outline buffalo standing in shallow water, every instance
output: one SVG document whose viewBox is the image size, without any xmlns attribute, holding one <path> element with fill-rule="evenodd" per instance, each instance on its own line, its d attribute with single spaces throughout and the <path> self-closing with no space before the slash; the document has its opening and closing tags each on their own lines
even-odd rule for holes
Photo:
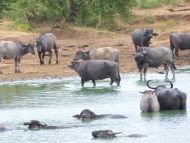
<svg viewBox="0 0 190 143">
<path fill-rule="evenodd" d="M 184 93 L 178 89 L 176 88 L 173 89 L 173 85 L 172 82 L 168 81 L 170 84 L 170 88 L 168 88 L 164 85 L 160 85 L 155 87 L 150 86 L 149 84 L 151 80 L 150 79 L 147 83 L 147 86 L 152 89 L 154 89 L 155 94 L 157 97 L 158 101 L 160 105 L 160 109 L 163 110 L 173 110 L 182 109 L 180 110 L 186 109 L 186 100 L 187 96 L 186 93 Z"/>
<path fill-rule="evenodd" d="M 160 106 L 158 101 L 157 96 L 154 95 L 153 91 L 149 90 L 145 90 L 147 91 L 142 92 L 143 94 L 140 104 L 141 111 L 144 112 L 158 112 L 160 110 Z"/>
<path fill-rule="evenodd" d="M 84 120 L 87 119 L 87 120 L 96 119 L 108 118 L 117 119 L 128 118 L 126 116 L 115 114 L 104 114 L 98 115 L 93 112 L 92 111 L 88 109 L 84 109 L 81 113 L 73 116 L 75 118 Z"/>
<path fill-rule="evenodd" d="M 40 35 L 36 40 L 36 45 L 40 61 L 41 66 L 42 65 L 44 64 L 44 60 L 45 52 L 47 52 L 48 50 L 49 54 L 49 64 L 51 64 L 52 56 L 53 54 L 52 49 L 54 49 L 56 57 L 56 63 L 57 65 L 59 61 L 58 57 L 59 59 L 58 55 L 59 57 L 59 48 L 56 37 L 51 33 L 47 33 Z"/>
<path fill-rule="evenodd" d="M 103 47 L 101 48 L 93 49 L 86 51 L 79 50 L 77 51 L 74 59 L 75 61 L 80 59 L 87 60 L 107 60 L 114 61 L 118 63 L 119 63 L 120 53 L 120 51 L 118 49 L 110 47 Z"/>
<path fill-rule="evenodd" d="M 23 44 L 19 42 L 5 41 L 0 41 L 0 61 L 1 63 L 2 59 L 6 59 L 4 60 L 10 59 L 14 59 L 15 61 L 15 73 L 19 73 L 21 72 L 20 69 L 20 61 L 22 57 L 23 56 L 29 53 L 35 54 L 34 47 L 33 45 L 29 44 Z M 2 72 L 1 69 L 0 72 Z"/>
<path fill-rule="evenodd" d="M 69 67 L 77 72 L 81 78 L 81 85 L 84 86 L 84 82 L 92 80 L 94 86 L 96 86 L 96 84 L 95 80 L 101 80 L 107 78 L 111 78 L 110 86 L 115 81 L 117 84 L 118 87 L 120 84 L 120 78 L 119 67 L 118 63 L 112 61 L 104 60 L 88 60 L 86 61 L 80 63 L 80 62 L 73 61 L 75 62 L 70 62 L 73 64 L 69 65 Z"/>
<path fill-rule="evenodd" d="M 154 36 L 159 35 L 152 29 L 135 29 L 132 33 L 132 39 L 135 46 L 135 49 L 137 52 L 138 46 L 141 47 L 146 46 L 144 47 L 149 47 L 150 41 L 153 37 Z"/>
<path fill-rule="evenodd" d="M 179 58 L 179 50 L 181 50 L 190 49 L 190 33 L 183 33 L 177 32 L 179 33 L 174 33 L 170 35 L 170 44 L 172 52 L 173 53 L 174 48 L 175 50 L 175 54 L 178 60 Z"/>
<path fill-rule="evenodd" d="M 164 47 L 148 48 L 150 47 L 140 47 L 137 51 L 135 55 L 135 60 L 140 73 L 140 80 L 142 80 L 142 74 L 144 71 L 144 80 L 146 80 L 146 74 L 148 67 L 151 67 L 156 68 L 163 64 L 166 72 L 165 77 L 165 79 L 169 79 L 168 78 L 169 69 L 171 69 L 173 76 L 173 80 L 175 80 L 175 70 L 176 68 L 173 61 L 172 52 L 170 48 Z"/>
</svg>

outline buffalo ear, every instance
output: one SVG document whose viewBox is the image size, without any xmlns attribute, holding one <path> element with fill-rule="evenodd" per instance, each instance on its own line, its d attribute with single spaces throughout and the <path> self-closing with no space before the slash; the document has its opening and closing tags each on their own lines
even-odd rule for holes
<svg viewBox="0 0 190 143">
<path fill-rule="evenodd" d="M 144 48 L 141 48 L 141 52 L 143 55 L 147 54 L 147 53 Z"/>
<path fill-rule="evenodd" d="M 80 115 L 78 114 L 77 114 L 72 117 L 79 119 L 80 119 Z"/>
<path fill-rule="evenodd" d="M 144 92 L 140 91 L 138 92 L 144 94 Z"/>
<path fill-rule="evenodd" d="M 23 125 L 31 125 L 31 122 L 24 122 Z"/>
</svg>

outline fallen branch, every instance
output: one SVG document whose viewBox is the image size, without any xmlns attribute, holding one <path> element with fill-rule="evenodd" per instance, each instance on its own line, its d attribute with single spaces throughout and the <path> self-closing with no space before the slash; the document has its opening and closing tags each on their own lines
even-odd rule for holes
<svg viewBox="0 0 190 143">
<path fill-rule="evenodd" d="M 169 8 L 171 9 L 166 9 L 170 11 L 170 12 L 181 11 L 189 11 L 190 9 L 190 8 L 185 8 L 179 9 L 175 9 Z"/>
</svg>

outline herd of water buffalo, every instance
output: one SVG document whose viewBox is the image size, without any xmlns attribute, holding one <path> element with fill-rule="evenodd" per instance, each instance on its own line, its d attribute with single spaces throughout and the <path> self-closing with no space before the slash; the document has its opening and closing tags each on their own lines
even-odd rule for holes
<svg viewBox="0 0 190 143">
<path fill-rule="evenodd" d="M 137 29 L 132 32 L 132 38 L 135 48 L 136 52 L 134 58 L 140 73 L 140 80 L 146 81 L 146 76 L 147 68 L 150 67 L 156 68 L 163 64 L 165 72 L 165 77 L 170 84 L 169 88 L 164 85 L 159 85 L 155 87 L 150 86 L 151 80 L 146 83 L 148 87 L 154 90 L 149 90 L 142 92 L 143 94 L 141 101 L 140 106 L 142 112 L 157 112 L 161 110 L 165 110 L 186 109 L 186 101 L 187 95 L 178 89 L 173 87 L 172 82 L 168 80 L 168 76 L 169 68 L 172 72 L 173 76 L 173 80 L 175 80 L 175 70 L 176 68 L 174 64 L 173 57 L 174 57 L 173 53 L 175 48 L 175 54 L 179 60 L 178 50 L 190 49 L 190 33 L 175 33 L 171 34 L 170 39 L 170 48 L 162 46 L 153 48 L 149 48 L 150 41 L 153 36 L 159 35 L 152 29 Z M 96 86 L 96 80 L 101 80 L 107 78 L 111 79 L 110 86 L 113 82 L 117 82 L 117 86 L 120 86 L 121 77 L 120 76 L 119 65 L 120 53 L 119 49 L 111 47 L 101 47 L 101 48 L 86 50 L 88 51 L 78 50 L 76 51 L 75 56 L 69 67 L 77 72 L 81 78 L 81 85 L 84 86 L 85 81 L 92 81 L 94 86 Z M 20 61 L 22 56 L 28 53 L 36 54 L 34 48 L 36 47 L 38 52 L 40 64 L 43 65 L 44 63 L 44 57 L 46 52 L 49 52 L 49 64 L 51 64 L 52 56 L 53 55 L 52 50 L 54 49 L 56 57 L 56 65 L 59 61 L 59 45 L 55 36 L 51 33 L 45 33 L 36 38 L 36 44 L 34 45 L 29 44 L 25 45 L 21 43 L 17 42 L 7 41 L 0 41 L 0 59 L 15 59 L 15 71 L 16 73 L 20 72 Z M 79 114 L 72 116 L 75 118 L 83 120 L 84 119 L 111 118 L 128 118 L 121 115 L 116 115 L 108 114 L 98 115 L 87 109 L 85 109 Z M 24 125 L 28 125 L 28 129 L 48 129 L 67 128 L 71 127 L 49 126 L 45 123 L 36 120 L 24 123 Z M 93 137 L 114 137 L 117 133 L 112 132 L 111 130 L 101 130 L 92 132 Z M 6 128 L 0 126 L 0 131 L 6 130 Z M 84 60 L 81 63 L 80 59 Z"/>
</svg>

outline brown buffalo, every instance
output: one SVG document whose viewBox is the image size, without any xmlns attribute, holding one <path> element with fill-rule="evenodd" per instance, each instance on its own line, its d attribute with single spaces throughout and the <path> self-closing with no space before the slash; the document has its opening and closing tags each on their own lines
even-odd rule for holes
<svg viewBox="0 0 190 143">
<path fill-rule="evenodd" d="M 142 92 L 143 94 L 140 104 L 141 111 L 144 112 L 158 112 L 160 110 L 160 106 L 157 98 L 153 93 L 153 91 L 149 90 L 145 90 L 147 91 Z"/>
<path fill-rule="evenodd" d="M 114 61 L 118 63 L 119 63 L 119 61 L 120 51 L 118 49 L 111 47 L 103 47 L 99 48 L 95 49 L 96 48 L 86 51 L 78 50 L 76 53 L 75 58 L 74 56 L 74 61 L 81 59 L 86 60 L 107 60 Z"/>
</svg>

